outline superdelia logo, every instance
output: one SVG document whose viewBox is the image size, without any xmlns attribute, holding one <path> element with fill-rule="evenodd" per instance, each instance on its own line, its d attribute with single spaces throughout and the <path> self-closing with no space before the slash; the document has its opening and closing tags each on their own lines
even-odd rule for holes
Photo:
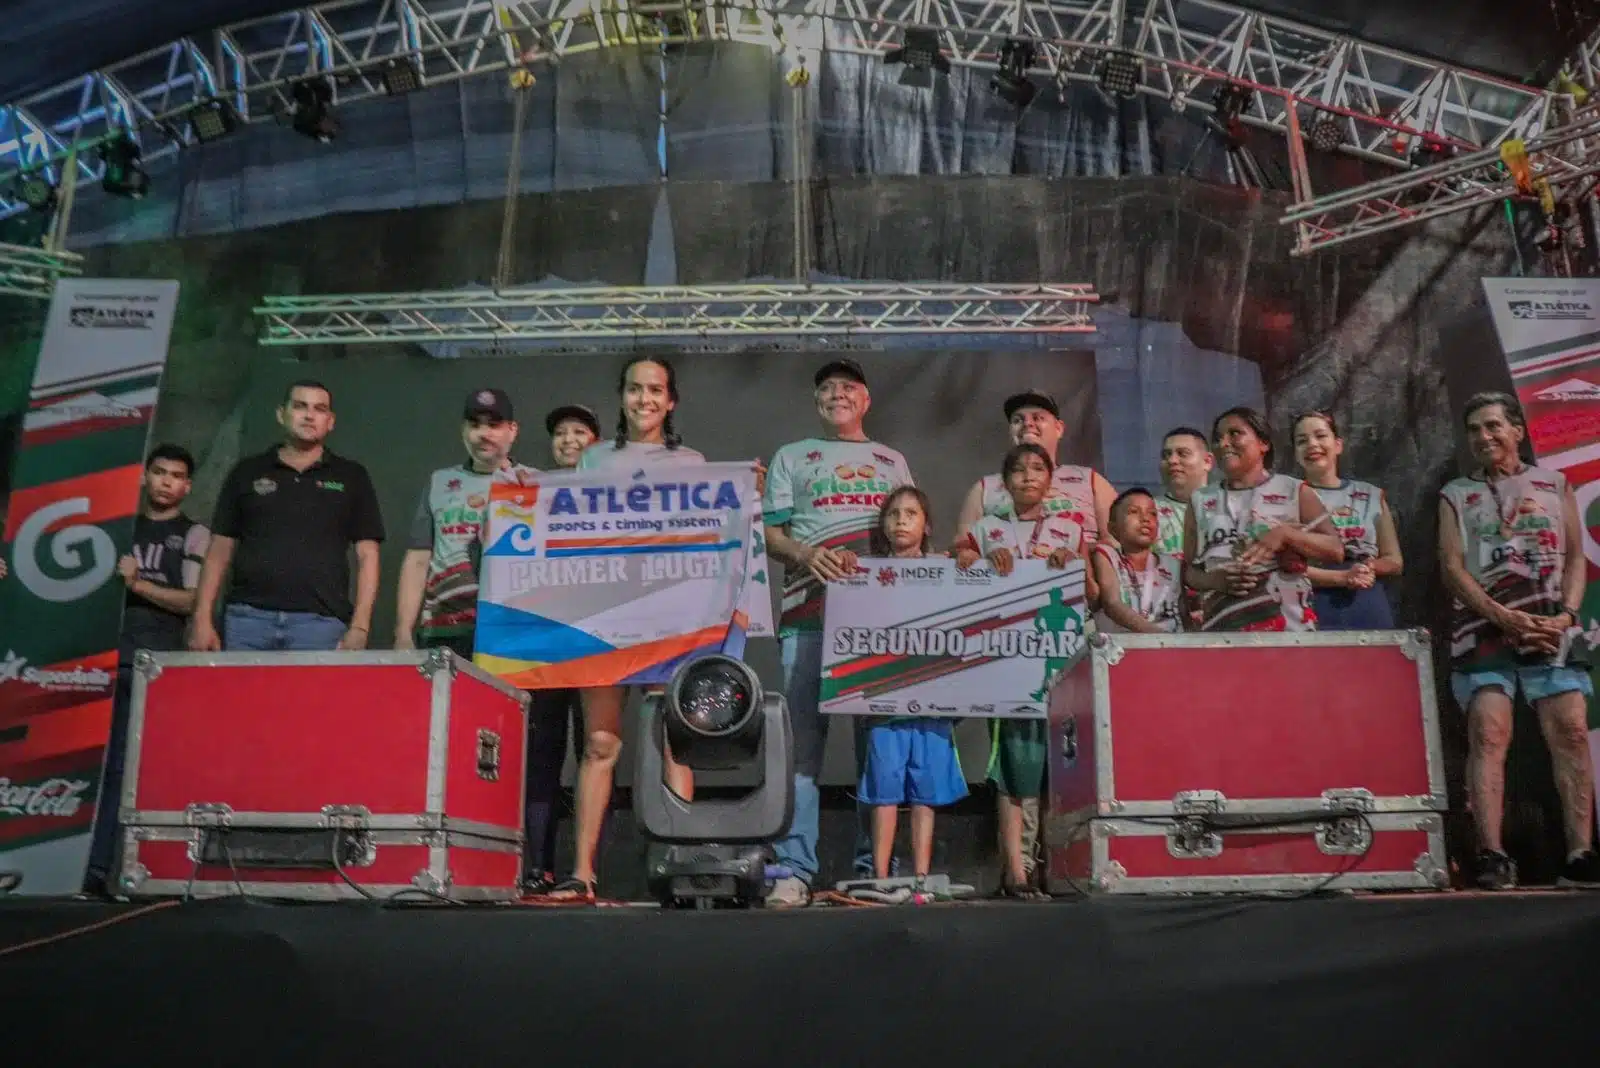
<svg viewBox="0 0 1600 1068">
<path fill-rule="evenodd" d="M 110 688 L 112 681 L 111 673 L 99 668 L 86 668 L 80 665 L 65 669 L 45 669 L 28 667 L 26 658 L 17 656 L 14 651 L 8 650 L 5 658 L 0 661 L 0 685 L 19 682 L 50 692 L 102 692 Z"/>
<path fill-rule="evenodd" d="M 8 778 L 0 776 L 0 817 L 22 818 L 35 817 L 70 819 L 79 814 L 91 785 L 87 778 L 51 778 L 31 783 L 14 783 Z"/>
</svg>

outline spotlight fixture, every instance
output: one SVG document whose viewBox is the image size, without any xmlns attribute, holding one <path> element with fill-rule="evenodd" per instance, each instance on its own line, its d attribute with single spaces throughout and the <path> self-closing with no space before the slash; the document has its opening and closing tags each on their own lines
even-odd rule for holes
<svg viewBox="0 0 1600 1068">
<path fill-rule="evenodd" d="M 933 71 L 948 74 L 950 70 L 950 63 L 941 53 L 938 32 L 921 28 L 909 28 L 904 31 L 902 47 L 887 52 L 883 57 L 886 64 L 905 64 L 905 69 L 898 80 L 899 85 L 920 88 L 931 88 Z"/>
<path fill-rule="evenodd" d="M 58 203 L 58 196 L 56 188 L 47 178 L 37 174 L 24 174 L 19 177 L 16 189 L 16 195 L 32 212 L 48 214 L 54 211 Z"/>
<path fill-rule="evenodd" d="M 1100 66 L 1098 81 L 1099 87 L 1106 93 L 1114 97 L 1131 98 L 1136 95 L 1142 82 L 1143 69 L 1141 60 L 1132 53 L 1120 51 L 1108 52 Z"/>
<path fill-rule="evenodd" d="M 235 131 L 240 125 L 239 115 L 227 100 L 217 99 L 198 104 L 188 115 L 191 130 L 198 142 L 203 144 L 218 140 Z"/>
<path fill-rule="evenodd" d="M 329 143 L 339 133 L 339 122 L 333 112 L 331 84 L 325 79 L 319 78 L 295 83 L 291 89 L 292 105 L 292 126 L 295 131 L 322 143 Z"/>
<path fill-rule="evenodd" d="M 1311 141 L 1313 149 L 1323 152 L 1334 152 L 1345 142 L 1344 120 L 1330 114 L 1323 114 L 1311 125 Z"/>
<path fill-rule="evenodd" d="M 783 696 L 765 691 L 754 671 L 742 662 L 719 654 L 690 660 L 678 667 L 660 698 L 647 700 L 644 732 L 635 747 L 634 807 L 643 835 L 666 849 L 652 849 L 646 881 L 657 899 L 667 906 L 756 905 L 764 895 L 769 844 L 785 833 L 792 817 L 794 802 L 792 737 Z M 665 753 L 668 746 L 678 762 L 697 771 L 755 769 L 761 774 L 757 786 L 733 799 L 684 801 L 665 782 Z"/>
<path fill-rule="evenodd" d="M 1028 79 L 1028 73 L 1036 57 L 1036 48 L 1030 40 L 1006 39 L 1002 45 L 999 57 L 999 69 L 993 74 L 990 84 L 991 90 L 1003 100 L 1021 109 L 1025 109 L 1036 95 L 1037 87 Z"/>
<path fill-rule="evenodd" d="M 1213 96 L 1213 104 L 1219 121 L 1225 124 L 1240 117 L 1250 106 L 1253 101 L 1254 91 L 1246 86 L 1228 83 L 1219 86 Z"/>
<path fill-rule="evenodd" d="M 109 194 L 140 200 L 148 192 L 149 176 L 141 167 L 141 151 L 138 145 L 128 133 L 122 132 L 99 148 L 99 156 L 104 168 L 101 187 Z"/>
<path fill-rule="evenodd" d="M 385 93 L 392 96 L 410 93 L 421 87 L 420 75 L 416 65 L 409 57 L 391 59 L 382 67 L 381 78 Z"/>
</svg>

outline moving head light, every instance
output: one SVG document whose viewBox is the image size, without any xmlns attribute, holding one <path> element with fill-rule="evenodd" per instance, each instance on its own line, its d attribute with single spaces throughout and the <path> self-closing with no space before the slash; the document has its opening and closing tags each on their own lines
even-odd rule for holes
<svg viewBox="0 0 1600 1068">
<path fill-rule="evenodd" d="M 647 700 L 644 733 L 635 746 L 634 809 L 644 836 L 670 848 L 652 852 L 647 880 L 655 896 L 665 904 L 710 907 L 720 902 L 747 906 L 763 900 L 769 844 L 787 832 L 794 807 L 792 736 L 782 695 L 765 692 L 756 673 L 738 659 L 718 654 L 687 661 L 677 669 L 660 698 Z M 758 784 L 735 798 L 684 801 L 665 783 L 665 755 L 668 745 L 677 761 L 696 771 L 727 771 L 753 767 L 759 771 Z"/>
</svg>

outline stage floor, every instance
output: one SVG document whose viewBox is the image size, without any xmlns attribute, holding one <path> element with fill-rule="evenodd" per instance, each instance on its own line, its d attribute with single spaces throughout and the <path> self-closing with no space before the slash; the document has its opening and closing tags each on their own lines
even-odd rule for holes
<svg viewBox="0 0 1600 1068">
<path fill-rule="evenodd" d="M 1449 1066 L 1587 1062 L 1595 1056 L 1594 997 L 1600 986 L 1600 894 L 1534 892 L 1321 898 L 1293 901 L 1178 899 L 815 908 L 783 912 L 666 912 L 650 907 L 576 908 L 261 904 L 234 899 L 178 904 L 134 915 L 138 905 L 13 901 L 0 903 L 0 989 L 6 1046 L 35 1064 L 272 1066 L 652 1066 L 1057 1065 Z M 77 937 L 51 937 L 100 923 Z"/>
</svg>

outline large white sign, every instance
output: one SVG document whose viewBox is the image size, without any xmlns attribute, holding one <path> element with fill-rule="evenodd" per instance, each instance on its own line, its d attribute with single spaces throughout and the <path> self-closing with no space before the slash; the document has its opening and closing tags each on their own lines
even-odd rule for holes
<svg viewBox="0 0 1600 1068">
<path fill-rule="evenodd" d="M 1084 564 L 1077 560 L 1060 570 L 1049 569 L 1043 560 L 1021 560 L 1009 576 L 1000 577 L 986 561 L 964 572 L 951 559 L 862 559 L 855 576 L 828 584 L 825 602 L 822 701 L 823 712 L 861 715 L 1012 718 L 1043 718 L 1048 687 L 1056 674 L 1069 668 L 1085 647 Z"/>
</svg>

